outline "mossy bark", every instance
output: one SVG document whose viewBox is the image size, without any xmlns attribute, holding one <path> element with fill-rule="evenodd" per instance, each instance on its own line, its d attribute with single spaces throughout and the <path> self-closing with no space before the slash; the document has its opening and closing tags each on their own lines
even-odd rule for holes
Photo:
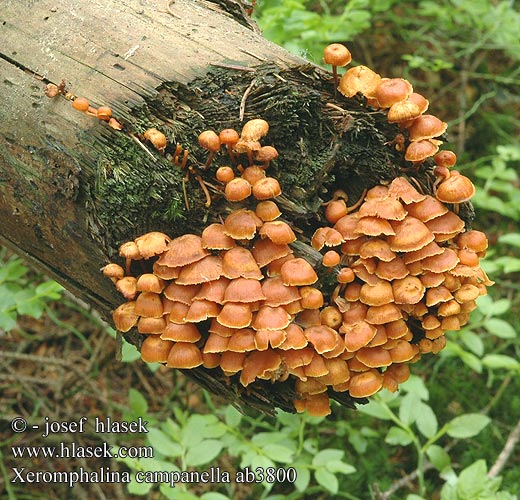
<svg viewBox="0 0 520 500">
<path fill-rule="evenodd" d="M 189 162 L 209 184 L 213 184 L 216 167 L 230 161 L 222 151 L 207 170 L 200 169 L 207 155 L 197 144 L 197 135 L 205 129 L 241 128 L 243 121 L 258 116 L 270 122 L 270 132 L 262 143 L 274 145 L 281 155 L 268 171 L 280 180 L 284 193 L 280 200 L 286 218 L 308 238 L 320 222 L 320 204 L 341 188 L 355 201 L 364 189 L 397 176 L 404 166 L 402 156 L 390 144 L 399 129 L 387 123 L 385 113 L 366 108 L 361 100 L 335 96 L 330 74 L 262 39 L 239 3 L 231 1 L 216 3 L 178 0 L 174 3 L 103 0 L 85 2 L 6 2 L 0 15 L 0 32 L 5 41 L 0 49 L 0 68 L 3 102 L 0 112 L 0 240 L 44 270 L 84 300 L 97 307 L 106 318 L 121 299 L 98 269 L 116 257 L 119 244 L 146 231 L 161 230 L 172 236 L 197 231 L 226 213 L 228 208 L 219 190 L 211 187 L 212 205 L 206 208 L 204 194 L 193 175 L 188 178 L 170 161 L 177 143 L 189 150 Z M 59 97 L 51 99 L 44 96 L 45 83 L 65 80 L 71 92 L 89 99 L 95 106 L 108 104 L 125 129 L 120 132 L 71 108 L 70 103 Z M 164 131 L 170 142 L 163 156 L 152 149 L 149 155 L 135 140 L 150 126 Z M 272 401 L 260 389 L 240 396 L 263 409 L 272 409 Z M 194 375 L 204 384 L 223 394 L 234 390 L 199 370 Z M 289 387 L 275 404 L 291 410 Z M 410 172 L 428 186 L 430 179 L 422 171 Z"/>
</svg>

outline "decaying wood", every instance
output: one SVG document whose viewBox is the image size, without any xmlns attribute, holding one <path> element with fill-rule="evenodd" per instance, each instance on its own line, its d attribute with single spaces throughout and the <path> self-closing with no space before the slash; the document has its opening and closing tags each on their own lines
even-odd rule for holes
<svg viewBox="0 0 520 500">
<path fill-rule="evenodd" d="M 189 203 L 188 211 L 183 194 L 184 175 L 169 159 L 177 143 L 188 149 L 190 165 L 204 164 L 205 154 L 197 145 L 197 135 L 204 129 L 241 128 L 241 121 L 260 116 L 272 124 L 265 142 L 276 146 L 281 156 L 271 170 L 280 180 L 285 194 L 281 204 L 302 234 L 311 235 L 317 222 L 316 209 L 337 188 L 345 189 L 354 200 L 366 188 L 397 175 L 402 158 L 389 144 L 397 132 L 396 126 L 389 126 L 383 113 L 367 110 L 355 99 L 335 98 L 329 74 L 263 39 L 246 14 L 246 7 L 232 0 L 217 3 L 191 0 L 92 0 L 85 2 L 38 0 L 4 0 L 0 14 L 0 67 L 2 94 L 0 113 L 0 241 L 39 267 L 108 318 L 121 299 L 98 270 L 117 255 L 118 245 L 148 230 L 161 230 L 173 236 L 190 231 L 200 232 L 204 225 L 225 214 L 226 205 L 215 189 L 212 207 L 205 207 L 205 196 L 193 175 L 185 187 Z M 94 106 L 109 105 L 125 129 L 120 132 L 76 110 L 63 98 L 48 99 L 44 94 L 45 84 L 63 80 L 74 95 L 86 97 Z M 145 152 L 135 140 L 150 126 L 165 131 L 170 143 L 165 155 Z M 273 407 L 260 385 L 240 397 L 268 411 Z M 191 375 L 220 394 L 234 391 L 200 369 Z M 290 388 L 275 404 L 292 411 Z M 215 165 L 201 174 L 206 182 L 213 183 Z M 223 155 L 215 160 L 217 165 L 228 161 Z"/>
</svg>

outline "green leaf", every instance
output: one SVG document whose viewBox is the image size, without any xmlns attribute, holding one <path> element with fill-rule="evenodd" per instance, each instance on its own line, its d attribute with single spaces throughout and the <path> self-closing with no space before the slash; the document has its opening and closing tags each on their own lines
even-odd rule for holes
<svg viewBox="0 0 520 500">
<path fill-rule="evenodd" d="M 429 397 L 429 393 L 425 385 L 423 380 L 419 377 L 415 375 L 411 375 L 409 379 L 404 383 L 400 385 L 400 388 L 408 393 L 412 393 L 422 400 L 428 401 Z"/>
<path fill-rule="evenodd" d="M 49 300 L 59 300 L 64 289 L 60 284 L 52 280 L 48 280 L 40 284 L 36 287 L 35 291 L 38 296 L 47 298 Z"/>
<path fill-rule="evenodd" d="M 12 311 L 8 312 L 0 311 L 0 329 L 7 332 L 13 329 L 17 326 L 17 316 L 16 312 Z"/>
<path fill-rule="evenodd" d="M 133 345 L 129 343 L 123 338 L 122 347 L 122 361 L 130 363 L 135 361 L 141 357 L 139 350 Z"/>
<path fill-rule="evenodd" d="M 405 425 L 409 425 L 413 423 L 416 419 L 418 415 L 418 408 L 420 401 L 419 396 L 415 393 L 408 393 L 402 398 L 399 410 L 399 418 Z"/>
<path fill-rule="evenodd" d="M 484 492 L 486 488 L 487 476 L 487 467 L 485 461 L 481 459 L 475 462 L 463 470 L 459 475 L 457 485 L 457 493 L 462 499 L 479 498 L 479 494 Z"/>
<path fill-rule="evenodd" d="M 357 409 L 358 412 L 364 413 L 376 418 L 383 420 L 391 420 L 391 415 L 387 407 L 375 400 L 371 400 L 368 404 L 360 406 Z"/>
<path fill-rule="evenodd" d="M 492 334 L 500 338 L 508 339 L 515 338 L 517 334 L 513 326 L 508 322 L 498 318 L 490 318 L 485 321 L 483 326 Z"/>
<path fill-rule="evenodd" d="M 146 400 L 142 394 L 134 388 L 130 388 L 129 393 L 129 403 L 132 410 L 136 415 L 143 415 L 147 413 L 148 409 L 148 404 Z"/>
<path fill-rule="evenodd" d="M 449 455 L 441 446 L 433 444 L 427 448 L 426 453 L 430 461 L 439 472 L 440 472 L 451 464 L 451 459 Z"/>
<path fill-rule="evenodd" d="M 255 434 L 251 440 L 254 444 L 261 447 L 268 444 L 278 444 L 282 441 L 287 441 L 287 434 L 280 432 L 261 432 L 256 434 Z"/>
<path fill-rule="evenodd" d="M 352 474 L 356 472 L 356 468 L 349 464 L 340 460 L 331 460 L 325 464 L 325 467 L 328 471 L 333 473 Z"/>
<path fill-rule="evenodd" d="M 135 474 L 131 474 L 131 482 L 127 486 L 128 491 L 130 494 L 142 496 L 147 494 L 151 489 L 153 485 L 152 483 L 148 483 L 144 482 L 140 483 L 135 480 Z"/>
<path fill-rule="evenodd" d="M 200 498 L 200 500 L 230 500 L 229 497 L 217 492 L 208 492 L 203 494 Z"/>
<path fill-rule="evenodd" d="M 338 480 L 334 474 L 323 468 L 319 468 L 314 472 L 314 476 L 318 484 L 320 485 L 332 494 L 336 495 L 339 489 L 339 485 Z"/>
<path fill-rule="evenodd" d="M 319 452 L 314 456 L 312 461 L 312 465 L 317 466 L 321 466 L 326 465 L 328 461 L 335 460 L 341 460 L 344 455 L 344 451 L 337 449 L 324 449 Z"/>
<path fill-rule="evenodd" d="M 434 436 L 437 432 L 438 428 L 438 424 L 436 416 L 430 406 L 422 402 L 419 405 L 419 413 L 417 419 L 415 423 L 418 429 L 426 438 L 430 438 Z"/>
<path fill-rule="evenodd" d="M 462 439 L 475 436 L 481 432 L 481 430 L 489 424 L 490 418 L 484 415 L 473 413 L 466 414 L 456 417 L 446 424 L 446 431 L 449 436 Z"/>
<path fill-rule="evenodd" d="M 297 475 L 296 480 L 294 483 L 295 488 L 300 492 L 305 491 L 309 485 L 311 476 L 309 468 L 297 464 L 293 467 L 295 467 Z"/>
<path fill-rule="evenodd" d="M 405 500 L 427 500 L 423 497 L 418 495 L 412 494 L 408 494 Z"/>
<path fill-rule="evenodd" d="M 225 421 L 228 426 L 234 428 L 238 427 L 242 419 L 242 414 L 234 407 L 230 405 L 229 404 L 226 408 L 225 413 Z"/>
<path fill-rule="evenodd" d="M 210 462 L 216 458 L 220 453 L 223 447 L 223 443 L 220 440 L 206 439 L 189 448 L 185 456 L 185 462 L 187 466 L 196 467 Z"/>
<path fill-rule="evenodd" d="M 462 361 L 472 369 L 478 373 L 482 373 L 482 364 L 480 359 L 473 354 L 469 352 L 461 350 L 458 355 Z"/>
<path fill-rule="evenodd" d="M 484 344 L 482 340 L 479 335 L 470 330 L 461 330 L 460 335 L 461 339 L 467 348 L 474 354 L 478 356 L 482 356 L 484 352 Z"/>
<path fill-rule="evenodd" d="M 407 446 L 413 441 L 412 436 L 406 431 L 400 427 L 392 426 L 389 430 L 385 438 L 385 442 L 391 445 Z"/>
<path fill-rule="evenodd" d="M 156 451 L 166 456 L 172 457 L 176 457 L 181 456 L 184 450 L 181 445 L 172 441 L 170 437 L 166 434 L 160 430 L 155 428 L 150 428 L 147 437 L 148 440 L 154 449 Z"/>
<path fill-rule="evenodd" d="M 499 243 L 503 243 L 513 245 L 519 247 L 520 247 L 520 233 L 508 233 L 500 236 L 499 235 L 498 241 Z"/>
<path fill-rule="evenodd" d="M 516 370 L 520 369 L 520 362 L 510 356 L 498 354 L 490 354 L 483 357 L 482 360 L 483 365 L 489 368 L 494 369 L 499 369 Z"/>
<path fill-rule="evenodd" d="M 266 444 L 262 449 L 264 454 L 269 458 L 276 462 L 283 463 L 290 463 L 293 459 L 294 451 L 284 446 L 276 444 Z"/>
</svg>

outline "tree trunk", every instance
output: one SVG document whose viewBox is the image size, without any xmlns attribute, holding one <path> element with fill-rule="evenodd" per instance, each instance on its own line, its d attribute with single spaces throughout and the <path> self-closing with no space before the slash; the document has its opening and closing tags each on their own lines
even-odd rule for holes
<svg viewBox="0 0 520 500">
<path fill-rule="evenodd" d="M 403 156 L 387 145 L 399 130 L 388 124 L 384 113 L 367 110 L 358 100 L 335 97 L 329 73 L 263 39 L 238 2 L 228 1 L 91 0 L 84 2 L 39 0 L 2 2 L 1 19 L 0 75 L 3 94 L 0 112 L 0 240 L 106 316 L 122 301 L 111 284 L 98 270 L 109 261 L 116 260 L 119 244 L 150 230 L 161 230 L 172 236 L 200 230 L 226 212 L 226 200 L 213 189 L 211 207 L 206 207 L 204 193 L 193 175 L 185 182 L 185 173 L 169 161 L 177 143 L 189 150 L 189 165 L 203 165 L 208 155 L 197 145 L 197 137 L 203 129 L 241 128 L 243 120 L 261 116 L 272 125 L 264 144 L 274 144 L 281 156 L 269 170 L 282 184 L 284 214 L 303 235 L 311 236 L 318 222 L 317 208 L 340 187 L 355 201 L 366 187 L 396 176 Z M 71 93 L 87 98 L 93 106 L 109 105 L 124 129 L 118 132 L 99 120 L 73 109 L 65 99 L 44 96 L 45 84 L 63 80 Z M 163 156 L 148 144 L 149 154 L 136 140 L 151 126 L 162 130 L 170 142 Z M 215 391 L 232 391 L 199 369 L 191 374 Z M 207 171 L 199 170 L 205 181 L 213 185 L 216 166 L 227 162 L 223 152 Z M 273 402 L 251 390 L 250 402 L 269 410 Z M 290 395 L 273 403 L 291 411 Z M 128 338 L 137 343 L 137 335 Z"/>
</svg>

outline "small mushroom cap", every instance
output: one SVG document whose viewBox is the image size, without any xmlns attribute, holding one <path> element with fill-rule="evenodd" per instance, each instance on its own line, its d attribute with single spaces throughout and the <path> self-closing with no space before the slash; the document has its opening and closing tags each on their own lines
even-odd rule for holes
<svg viewBox="0 0 520 500">
<path fill-rule="evenodd" d="M 469 201 L 475 193 L 475 188 L 470 179 L 462 175 L 456 175 L 454 171 L 451 176 L 443 181 L 441 183 L 437 188 L 435 195 L 440 202 L 449 203 L 461 203 Z"/>
<path fill-rule="evenodd" d="M 138 260 L 142 259 L 142 255 L 140 254 L 139 249 L 134 241 L 130 241 L 122 244 L 119 248 L 119 255 L 125 258 L 134 260 Z"/>
<path fill-rule="evenodd" d="M 337 246 L 344 242 L 341 232 L 336 229 L 329 227 L 319 227 L 314 233 L 311 239 L 311 244 L 314 249 L 319 251 L 325 246 L 330 247 Z"/>
<path fill-rule="evenodd" d="M 185 266 L 202 259 L 210 254 L 208 251 L 202 247 L 202 238 L 197 235 L 188 233 L 173 239 L 169 243 L 165 252 L 161 254 L 157 262 L 161 265 L 164 265 L 170 267 L 176 267 Z"/>
<path fill-rule="evenodd" d="M 190 306 L 179 302 L 171 302 L 170 308 L 170 312 L 168 317 L 170 322 L 179 323 L 177 324 L 182 324 L 186 322 L 186 315 L 188 312 Z"/>
<path fill-rule="evenodd" d="M 185 317 L 186 322 L 192 323 L 196 323 L 207 320 L 209 318 L 215 317 L 219 314 L 220 310 L 219 305 L 214 302 L 203 299 L 193 301 L 188 310 Z"/>
<path fill-rule="evenodd" d="M 408 276 L 402 279 L 394 280 L 391 285 L 396 304 L 417 304 L 424 296 L 425 292 L 425 288 L 420 279 L 414 276 Z"/>
<path fill-rule="evenodd" d="M 365 365 L 371 368 L 385 367 L 392 364 L 392 359 L 388 351 L 379 346 L 377 347 L 364 347 L 359 350 L 356 354 L 356 358 L 360 361 Z"/>
<path fill-rule="evenodd" d="M 352 375 L 349 386 L 349 392 L 351 397 L 356 398 L 362 398 L 370 396 L 376 393 L 382 388 L 383 380 L 383 375 L 373 368 L 366 371 Z"/>
<path fill-rule="evenodd" d="M 166 298 L 170 300 L 180 302 L 189 306 L 200 289 L 200 285 L 182 285 L 172 282 L 164 289 L 163 293 Z"/>
<path fill-rule="evenodd" d="M 360 236 L 355 232 L 358 222 L 359 218 L 357 213 L 351 213 L 342 217 L 334 224 L 333 228 L 339 232 L 342 236 L 344 240 L 354 240 Z"/>
<path fill-rule="evenodd" d="M 166 136 L 156 128 L 151 128 L 146 130 L 144 134 L 144 138 L 150 142 L 156 149 L 162 152 L 166 148 L 167 142 Z"/>
<path fill-rule="evenodd" d="M 223 303 L 225 291 L 229 283 L 229 279 L 221 277 L 217 280 L 209 281 L 204 283 L 200 288 L 198 286 L 195 296 L 191 299 L 200 300 L 206 300 L 214 302 L 218 304 L 222 304 Z"/>
<path fill-rule="evenodd" d="M 406 161 L 414 162 L 421 162 L 435 155 L 439 148 L 439 146 L 431 141 L 432 140 L 424 139 L 422 140 L 418 140 L 410 143 L 407 148 L 404 157 Z"/>
<path fill-rule="evenodd" d="M 360 299 L 364 304 L 372 306 L 379 306 L 390 303 L 394 301 L 392 286 L 388 281 L 382 281 L 372 286 L 366 283 L 361 287 L 360 294 Z"/>
<path fill-rule="evenodd" d="M 441 303 L 446 302 L 454 298 L 448 288 L 441 284 L 440 286 L 433 288 L 428 289 L 426 292 L 425 301 L 427 306 L 430 307 L 435 306 Z"/>
<path fill-rule="evenodd" d="M 390 245 L 391 250 L 401 252 L 415 251 L 425 246 L 429 243 L 434 240 L 434 236 L 428 227 L 420 220 L 410 216 L 408 216 L 403 221 L 399 221 L 393 224 L 395 235 L 389 236 L 387 241 Z"/>
<path fill-rule="evenodd" d="M 252 313 L 251 304 L 227 302 L 222 308 L 217 317 L 217 322 L 226 327 L 239 329 L 248 327 L 252 321 Z"/>
<path fill-rule="evenodd" d="M 408 96 L 407 101 L 417 105 L 419 109 L 419 114 L 421 114 L 425 113 L 429 106 L 429 101 L 423 96 L 422 95 L 415 92 L 413 92 Z"/>
<path fill-rule="evenodd" d="M 265 297 L 265 305 L 276 307 L 282 305 L 286 305 L 300 299 L 301 297 L 298 287 L 285 285 L 282 281 L 281 277 L 270 277 L 262 281 L 262 291 Z"/>
<path fill-rule="evenodd" d="M 263 351 L 254 351 L 249 354 L 245 360 L 243 368 L 240 377 L 240 382 L 245 388 L 257 378 L 263 378 L 267 373 L 276 371 L 281 366 L 281 358 L 278 353 L 270 349 Z"/>
<path fill-rule="evenodd" d="M 161 293 L 163 290 L 165 285 L 163 280 L 152 273 L 146 273 L 139 276 L 137 280 L 136 287 L 137 291 L 145 291 L 157 293 Z"/>
<path fill-rule="evenodd" d="M 239 177 L 231 180 L 226 184 L 224 193 L 227 200 L 231 202 L 236 202 L 241 201 L 247 198 L 251 195 L 252 190 L 251 185 L 246 179 Z"/>
<path fill-rule="evenodd" d="M 350 51 L 342 44 L 338 43 L 334 43 L 326 46 L 324 50 L 323 56 L 325 63 L 330 65 L 343 67 L 351 62 L 352 58 Z"/>
<path fill-rule="evenodd" d="M 334 225 L 340 218 L 348 214 L 348 209 L 345 200 L 341 199 L 333 200 L 328 202 L 325 210 L 325 217 L 328 222 Z"/>
<path fill-rule="evenodd" d="M 119 265 L 115 263 L 110 263 L 100 269 L 103 273 L 103 275 L 109 278 L 116 280 L 116 281 L 122 279 L 124 276 L 124 269 Z"/>
<path fill-rule="evenodd" d="M 163 233 L 156 231 L 152 231 L 154 232 L 149 232 L 135 239 L 135 242 L 142 257 L 145 259 L 161 254 L 166 249 L 168 244 L 171 240 L 170 237 Z"/>
<path fill-rule="evenodd" d="M 232 168 L 228 166 L 222 166 L 217 169 L 215 176 L 218 181 L 223 183 L 226 184 L 235 178 L 235 174 Z"/>
<path fill-rule="evenodd" d="M 434 240 L 428 244 L 420 249 L 415 251 L 407 252 L 404 257 L 405 264 L 409 264 L 420 261 L 429 257 L 435 256 L 440 254 L 444 252 L 444 248 L 439 246 Z"/>
<path fill-rule="evenodd" d="M 167 280 L 172 280 L 178 277 L 181 267 L 170 267 L 162 265 L 155 261 L 152 267 L 154 274 L 162 279 Z"/>
<path fill-rule="evenodd" d="M 250 120 L 244 124 L 241 133 L 241 139 L 245 141 L 258 141 L 268 133 L 269 129 L 269 125 L 266 120 L 257 118 Z"/>
<path fill-rule="evenodd" d="M 231 351 L 227 351 L 222 353 L 220 364 L 221 368 L 226 375 L 231 375 L 236 373 L 242 370 L 246 357 L 246 353 L 236 353 Z"/>
<path fill-rule="evenodd" d="M 261 163 L 268 163 L 275 159 L 279 156 L 278 151 L 272 146 L 262 146 L 259 150 L 254 153 L 255 160 Z"/>
<path fill-rule="evenodd" d="M 322 293 L 319 289 L 309 286 L 305 286 L 300 288 L 301 302 L 300 300 L 301 306 L 305 309 L 318 309 L 323 306 L 324 302 L 324 298 Z"/>
<path fill-rule="evenodd" d="M 329 415 L 331 413 L 330 402 L 328 395 L 324 394 L 319 394 L 310 396 L 302 400 L 295 400 L 293 401 L 296 411 L 299 413 L 306 411 L 309 416 L 322 417 Z"/>
<path fill-rule="evenodd" d="M 219 150 L 221 145 L 219 137 L 214 131 L 210 130 L 206 130 L 201 133 L 198 137 L 198 142 L 201 147 L 210 151 L 215 152 Z"/>
<path fill-rule="evenodd" d="M 280 347 L 284 342 L 286 338 L 285 330 L 258 330 L 255 335 L 255 343 L 256 349 L 260 351 L 269 349 L 269 347 L 276 348 Z"/>
<path fill-rule="evenodd" d="M 237 330 L 229 339 L 227 347 L 227 350 L 234 352 L 247 352 L 252 351 L 256 349 L 255 340 L 255 333 L 253 329 L 247 328 L 242 328 L 244 329 Z"/>
<path fill-rule="evenodd" d="M 384 235 L 388 236 L 396 234 L 389 221 L 376 217 L 363 217 L 360 218 L 356 227 L 355 232 L 359 235 L 377 236 Z"/>
<path fill-rule="evenodd" d="M 137 324 L 137 328 L 139 333 L 144 334 L 161 334 L 164 329 L 166 325 L 166 320 L 162 317 L 140 317 Z"/>
<path fill-rule="evenodd" d="M 222 275 L 230 279 L 234 279 L 242 277 L 260 280 L 263 276 L 255 259 L 252 253 L 246 248 L 237 246 L 225 252 L 222 261 Z"/>
<path fill-rule="evenodd" d="M 182 369 L 191 369 L 199 366 L 203 363 L 202 354 L 199 348 L 195 344 L 186 342 L 177 342 L 171 349 L 167 361 L 166 367 Z"/>
<path fill-rule="evenodd" d="M 280 273 L 283 283 L 287 285 L 303 286 L 315 283 L 318 279 L 318 277 L 312 266 L 303 258 L 295 258 L 284 263 L 281 268 Z"/>
<path fill-rule="evenodd" d="M 224 234 L 236 240 L 242 240 L 246 239 L 249 240 L 254 238 L 258 228 L 262 226 L 262 222 L 253 211 L 246 209 L 240 209 L 233 212 L 227 216 L 224 222 L 223 229 Z"/>
<path fill-rule="evenodd" d="M 449 211 L 447 213 L 441 216 L 431 220 L 425 223 L 429 230 L 435 235 L 448 235 L 454 233 L 458 233 L 463 230 L 465 225 L 464 221 L 453 212 Z"/>
<path fill-rule="evenodd" d="M 323 256 L 322 261 L 322 265 L 326 267 L 334 267 L 340 264 L 341 260 L 341 255 L 337 252 L 333 250 L 328 250 Z"/>
<path fill-rule="evenodd" d="M 434 157 L 434 161 L 437 166 L 449 168 L 455 166 L 457 159 L 457 155 L 453 152 L 448 150 L 444 150 L 438 152 Z"/>
<path fill-rule="evenodd" d="M 368 199 L 362 204 L 358 212 L 359 217 L 377 217 L 388 220 L 402 220 L 407 216 L 407 211 L 397 199 L 389 197 L 385 199 Z"/>
<path fill-rule="evenodd" d="M 251 252 L 260 268 L 265 266 L 274 261 L 291 255 L 292 251 L 287 244 L 280 245 L 275 243 L 269 239 L 256 240 L 252 248 Z"/>
<path fill-rule="evenodd" d="M 202 247 L 206 249 L 217 250 L 226 250 L 234 247 L 236 244 L 233 238 L 225 233 L 225 225 L 218 223 L 213 223 L 208 226 L 203 230 L 201 238 L 202 238 Z"/>
<path fill-rule="evenodd" d="M 389 108 L 394 104 L 401 101 L 406 100 L 413 90 L 412 85 L 407 80 L 400 78 L 392 78 L 388 79 L 383 79 L 376 89 L 375 96 L 380 107 L 385 108 Z"/>
<path fill-rule="evenodd" d="M 141 316 L 158 318 L 162 317 L 163 313 L 163 307 L 161 298 L 159 294 L 151 292 L 143 292 L 136 298 L 135 309 L 135 313 Z"/>
<path fill-rule="evenodd" d="M 329 327 L 320 324 L 320 325 L 311 326 L 304 329 L 304 334 L 307 339 L 314 347 L 317 353 L 322 354 L 333 350 L 341 339 L 336 331 Z"/>
<path fill-rule="evenodd" d="M 433 115 L 427 114 L 423 114 L 415 119 L 409 130 L 409 137 L 410 141 L 416 141 L 438 137 L 446 132 L 447 124 Z"/>
<path fill-rule="evenodd" d="M 393 363 L 402 363 L 410 360 L 417 354 L 418 350 L 418 346 L 412 346 L 407 340 L 398 339 L 396 347 L 389 350 L 390 355 Z"/>
<path fill-rule="evenodd" d="M 448 212 L 448 208 L 437 199 L 430 195 L 426 195 L 425 199 L 419 202 L 409 204 L 406 209 L 409 215 L 425 222 L 441 216 Z"/>
<path fill-rule="evenodd" d="M 180 324 L 169 322 L 163 331 L 160 336 L 161 339 L 179 342 L 189 342 L 194 343 L 200 340 L 201 336 L 200 332 L 194 324 L 190 323 Z"/>
<path fill-rule="evenodd" d="M 431 271 L 435 273 L 442 273 L 448 271 L 456 267 L 455 266 L 459 263 L 459 259 L 456 252 L 451 248 L 443 248 L 441 253 L 430 257 L 424 258 L 421 262 L 422 269 L 427 271 Z"/>
<path fill-rule="evenodd" d="M 282 192 L 281 188 L 278 181 L 272 177 L 266 177 L 259 180 L 253 185 L 252 192 L 254 197 L 258 200 L 267 200 L 279 196 Z"/>
<path fill-rule="evenodd" d="M 233 129 L 227 128 L 229 129 L 223 129 L 219 134 L 219 139 L 221 144 L 229 145 L 233 145 L 237 143 L 239 139 L 239 135 L 237 131 Z"/>
<path fill-rule="evenodd" d="M 389 322 L 397 320 L 402 318 L 402 312 L 400 308 L 393 303 L 389 303 L 384 305 L 378 306 L 373 306 L 369 307 L 365 320 L 369 323 L 374 325 L 385 324 Z"/>
<path fill-rule="evenodd" d="M 459 248 L 463 249 L 465 248 L 473 250 L 476 252 L 485 252 L 488 247 L 488 241 L 486 236 L 483 232 L 475 230 L 471 230 L 461 234 L 457 237 L 456 242 Z"/>
<path fill-rule="evenodd" d="M 283 306 L 272 307 L 272 306 L 263 305 L 255 315 L 252 326 L 255 330 L 281 330 L 285 328 L 290 324 L 292 319 Z"/>
<path fill-rule="evenodd" d="M 230 281 L 225 291 L 223 303 L 230 302 L 238 302 L 251 303 L 266 299 L 266 298 L 262 290 L 262 286 L 258 280 L 244 278 L 237 278 Z"/>
<path fill-rule="evenodd" d="M 253 165 L 255 166 L 250 166 L 244 169 L 242 173 L 241 177 L 249 182 L 252 186 L 258 181 L 266 177 L 265 171 L 262 167 Z"/>
<path fill-rule="evenodd" d="M 264 222 L 273 221 L 278 218 L 282 214 L 275 202 L 271 200 L 266 200 L 264 201 L 260 201 L 257 205 L 255 211 L 256 215 Z"/>
<path fill-rule="evenodd" d="M 388 188 L 387 196 L 395 198 L 400 200 L 407 205 L 413 203 L 419 202 L 425 199 L 426 196 L 417 191 L 417 190 L 406 178 L 402 177 L 396 177 L 391 183 Z"/>
<path fill-rule="evenodd" d="M 116 281 L 115 286 L 117 291 L 121 293 L 126 299 L 131 300 L 135 298 L 137 294 L 137 281 L 135 277 L 131 276 L 126 276 Z"/>
<path fill-rule="evenodd" d="M 179 285 L 195 285 L 210 281 L 218 280 L 222 274 L 223 267 L 222 258 L 219 256 L 213 255 L 209 255 L 198 261 L 183 267 L 175 283 Z"/>
<path fill-rule="evenodd" d="M 292 229 L 286 222 L 282 221 L 272 221 L 270 222 L 265 222 L 259 230 L 259 234 L 263 237 L 267 237 L 274 243 L 278 245 L 285 245 L 293 242 L 296 240 L 296 236 Z"/>
<path fill-rule="evenodd" d="M 129 331 L 133 327 L 136 325 L 139 318 L 138 314 L 135 311 L 135 301 L 130 301 L 122 304 L 115 309 L 112 315 L 116 330 L 124 333 Z"/>
<path fill-rule="evenodd" d="M 302 349 L 308 345 L 308 341 L 304 334 L 303 328 L 293 322 L 285 329 L 286 335 L 284 342 L 278 347 L 283 350 L 294 349 Z"/>
<path fill-rule="evenodd" d="M 387 119 L 389 123 L 402 123 L 417 118 L 421 114 L 420 107 L 416 103 L 409 100 L 404 100 L 399 102 L 394 103 L 388 110 Z"/>
<path fill-rule="evenodd" d="M 366 66 L 361 65 L 356 67 L 351 68 L 344 73 L 339 82 L 338 90 L 346 97 L 352 97 L 361 92 L 366 98 L 374 98 L 375 96 L 376 90 L 381 81 L 381 77 L 376 73 Z"/>
<path fill-rule="evenodd" d="M 225 337 L 221 336 L 216 333 L 209 333 L 203 348 L 203 354 L 217 353 L 221 353 L 227 351 L 229 342 L 231 335 L 229 337 Z M 237 332 L 234 329 L 233 332 Z"/>
<path fill-rule="evenodd" d="M 396 258 L 396 254 L 390 248 L 389 244 L 385 240 L 377 238 L 371 238 L 365 242 L 361 245 L 359 254 L 361 258 L 366 259 L 376 257 L 380 260 L 385 262 L 389 262 Z"/>
<path fill-rule="evenodd" d="M 146 337 L 141 346 L 141 359 L 146 362 L 152 363 L 155 362 L 164 363 L 166 362 L 170 351 L 174 343 L 170 341 L 161 339 L 159 335 L 150 335 Z"/>
</svg>

